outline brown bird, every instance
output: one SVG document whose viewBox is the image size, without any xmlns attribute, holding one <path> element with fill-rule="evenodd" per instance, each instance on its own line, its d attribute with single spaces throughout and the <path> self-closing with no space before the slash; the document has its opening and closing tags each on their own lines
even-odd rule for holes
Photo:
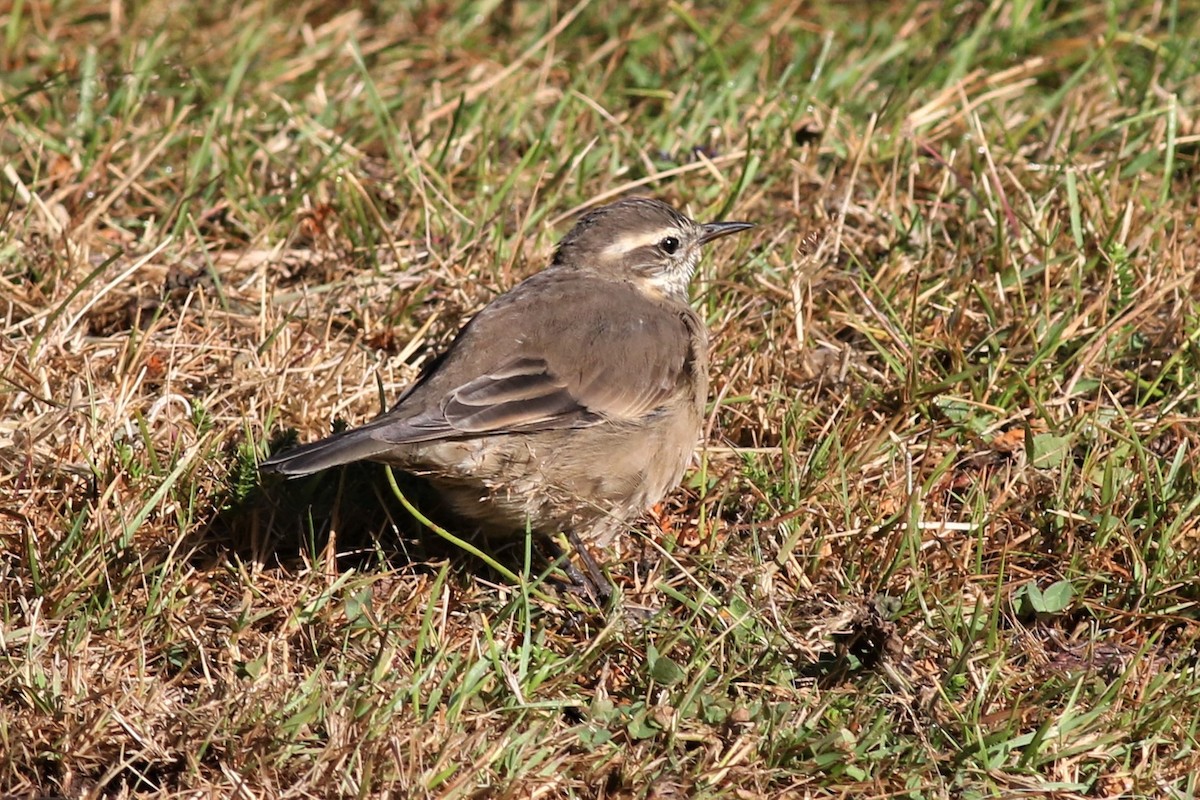
<svg viewBox="0 0 1200 800">
<path fill-rule="evenodd" d="M 521 535 L 527 528 L 547 537 L 566 532 L 595 578 L 598 571 L 580 540 L 603 547 L 635 517 L 679 484 L 700 435 L 707 392 L 707 330 L 688 302 L 688 286 L 700 259 L 702 244 L 753 226 L 745 222 L 697 223 L 660 201 L 633 197 L 589 211 L 559 243 L 551 265 L 489 303 L 461 330 L 448 350 L 433 362 L 388 412 L 362 426 L 271 457 L 262 467 L 292 477 L 360 460 L 383 462 L 427 478 L 452 512 L 491 537 Z"/>
</svg>

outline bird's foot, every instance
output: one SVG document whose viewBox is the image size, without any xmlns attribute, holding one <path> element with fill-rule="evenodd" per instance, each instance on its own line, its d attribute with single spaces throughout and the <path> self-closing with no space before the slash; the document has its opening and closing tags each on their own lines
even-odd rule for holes
<svg viewBox="0 0 1200 800">
<path fill-rule="evenodd" d="M 613 595 L 614 587 L 590 552 L 576 534 L 568 533 L 567 538 L 586 571 L 581 571 L 553 539 L 546 539 L 545 544 L 546 556 L 553 562 L 557 563 L 566 577 L 565 590 L 587 599 L 597 607 L 602 609 Z"/>
</svg>

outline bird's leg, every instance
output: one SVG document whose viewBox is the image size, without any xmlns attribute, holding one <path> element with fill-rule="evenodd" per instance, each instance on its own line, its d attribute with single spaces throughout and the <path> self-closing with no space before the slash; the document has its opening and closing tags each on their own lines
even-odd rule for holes
<svg viewBox="0 0 1200 800">
<path fill-rule="evenodd" d="M 590 574 L 586 575 L 572 563 L 570 558 L 554 540 L 547 536 L 541 543 L 542 552 L 551 563 L 558 565 L 559 569 L 566 573 L 566 589 L 577 595 L 586 595 L 597 605 L 605 603 L 612 594 L 612 587 L 604 578 L 599 567 L 578 541 L 578 537 L 569 534 L 568 539 Z"/>
<path fill-rule="evenodd" d="M 552 565 L 557 565 L 566 575 L 572 587 L 576 589 L 586 588 L 587 584 L 586 578 L 571 561 L 569 557 L 553 538 L 546 538 L 543 545 L 545 553 Z"/>
<path fill-rule="evenodd" d="M 601 603 L 607 602 L 612 593 L 613 587 L 601 568 L 584 543 L 574 531 L 567 532 L 568 540 L 587 570 L 587 579 L 586 583 Z"/>
<path fill-rule="evenodd" d="M 554 540 L 547 536 L 539 542 L 539 546 L 542 555 L 552 566 L 556 566 L 566 574 L 566 589 L 577 595 L 592 594 L 590 590 L 590 582 L 576 566 L 571 563 L 571 559 Z"/>
</svg>

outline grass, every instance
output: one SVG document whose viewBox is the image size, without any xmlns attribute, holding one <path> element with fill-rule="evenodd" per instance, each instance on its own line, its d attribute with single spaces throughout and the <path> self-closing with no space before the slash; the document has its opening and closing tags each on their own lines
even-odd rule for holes
<svg viewBox="0 0 1200 800">
<path fill-rule="evenodd" d="M 1200 8 L 1189 2 L 785 4 L 464 3 L 379 6 L 215 4 L 184 13 L 173 5 L 24 2 L 0 8 L 0 598 L 0 788 L 6 796 L 469 797 L 1193 797 L 1197 791 L 1200 684 L 1196 672 L 1200 515 L 1200 296 L 1196 288 Z M 709 253 L 696 292 L 713 333 L 712 418 L 697 467 L 655 520 L 643 521 L 609 558 L 627 607 L 597 612 L 546 595 L 526 542 L 502 555 L 523 580 L 514 585 L 416 527 L 369 466 L 282 486 L 260 484 L 255 463 L 293 436 L 306 440 L 371 417 L 404 387 L 473 309 L 540 266 L 581 207 L 630 192 L 653 194 L 704 218 L 753 219 L 758 229 Z"/>
</svg>

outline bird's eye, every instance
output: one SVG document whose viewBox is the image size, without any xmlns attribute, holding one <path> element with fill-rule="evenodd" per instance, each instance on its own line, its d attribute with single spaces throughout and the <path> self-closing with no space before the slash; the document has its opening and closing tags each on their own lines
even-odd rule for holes
<svg viewBox="0 0 1200 800">
<path fill-rule="evenodd" d="M 678 238 L 671 236 L 663 238 L 657 246 L 668 255 L 673 254 L 679 249 L 680 243 Z"/>
</svg>

